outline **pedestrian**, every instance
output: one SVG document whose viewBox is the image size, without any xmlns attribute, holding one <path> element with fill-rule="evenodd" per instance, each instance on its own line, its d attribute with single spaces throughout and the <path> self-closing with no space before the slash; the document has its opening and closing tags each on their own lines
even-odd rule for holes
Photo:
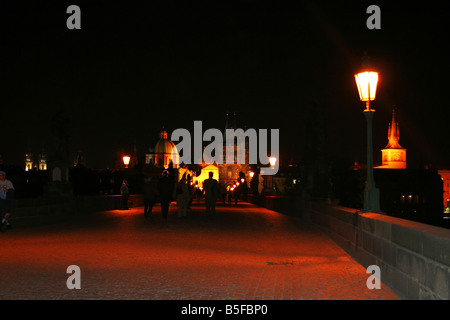
<svg viewBox="0 0 450 320">
<path fill-rule="evenodd" d="M 187 178 L 187 185 L 189 192 L 190 198 L 188 204 L 187 209 L 191 209 L 191 206 L 194 198 L 195 188 L 194 189 L 193 184 L 191 176 L 188 173 Z"/>
<path fill-rule="evenodd" d="M 163 219 L 167 219 L 170 203 L 172 199 L 172 184 L 168 176 L 169 172 L 165 170 L 162 174 L 162 177 L 159 179 L 157 187 L 160 199 L 161 207 L 161 211 Z"/>
<path fill-rule="evenodd" d="M 177 217 L 180 218 L 185 218 L 187 215 L 187 209 L 191 195 L 187 184 L 185 176 L 183 176 L 181 180 L 178 183 L 174 191 L 174 197 L 177 203 L 178 209 L 178 213 Z"/>
<path fill-rule="evenodd" d="M 145 218 L 149 218 L 151 217 L 152 209 L 156 199 L 156 189 L 155 185 L 150 176 L 147 176 L 144 181 L 143 191 L 144 205 L 144 214 Z"/>
<path fill-rule="evenodd" d="M 6 174 L 4 171 L 0 171 L 0 220 L 1 224 L 0 227 L 0 231 L 4 232 L 11 227 L 9 220 L 13 210 L 14 198 L 14 187 L 11 181 L 6 178 Z"/>
<path fill-rule="evenodd" d="M 206 213 L 211 216 L 215 216 L 215 209 L 217 197 L 219 196 L 219 185 L 217 180 L 213 179 L 213 172 L 209 172 L 209 178 L 204 181 L 203 184 L 203 188 L 205 195 L 206 209 Z"/>
<path fill-rule="evenodd" d="M 236 186 L 233 192 L 233 197 L 235 201 L 235 204 L 236 206 L 240 197 L 241 189 L 241 185 L 237 185 L 239 186 Z"/>
<path fill-rule="evenodd" d="M 121 186 L 120 190 L 122 197 L 123 206 L 123 210 L 129 210 L 128 204 L 129 194 L 129 189 L 127 180 L 123 180 L 122 186 Z"/>
<path fill-rule="evenodd" d="M 232 191 L 233 193 L 232 187 L 230 187 L 227 192 L 227 200 L 229 205 L 231 204 L 232 198 Z"/>
</svg>

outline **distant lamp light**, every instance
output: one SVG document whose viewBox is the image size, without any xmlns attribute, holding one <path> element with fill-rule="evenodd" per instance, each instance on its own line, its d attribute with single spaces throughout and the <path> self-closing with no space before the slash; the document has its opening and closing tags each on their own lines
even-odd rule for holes
<svg viewBox="0 0 450 320">
<path fill-rule="evenodd" d="M 241 183 L 244 183 L 244 178 L 241 178 Z"/>
<path fill-rule="evenodd" d="M 130 162 L 130 156 L 123 156 L 123 162 L 125 166 L 125 168 L 128 168 L 128 166 Z"/>
<path fill-rule="evenodd" d="M 252 171 L 251 170 L 249 174 L 251 179 L 252 178 L 253 178 L 255 173 Z"/>
<path fill-rule="evenodd" d="M 273 167 L 275 166 L 277 159 L 276 157 L 270 157 L 269 160 L 270 166 Z"/>
</svg>

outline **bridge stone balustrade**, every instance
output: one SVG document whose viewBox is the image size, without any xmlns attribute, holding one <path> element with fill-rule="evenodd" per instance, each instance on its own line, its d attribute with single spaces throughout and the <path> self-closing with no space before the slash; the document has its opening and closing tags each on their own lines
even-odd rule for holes
<svg viewBox="0 0 450 320">
<path fill-rule="evenodd" d="M 49 196 L 25 199 L 20 199 L 15 201 L 14 211 L 11 217 L 11 224 L 15 227 L 23 227 L 41 225 L 61 221 L 71 216 L 86 214 L 94 212 L 109 210 L 114 210 L 122 208 L 122 200 L 120 195 L 97 195 L 95 196 Z M 129 201 L 134 206 L 143 206 L 143 199 L 141 195 L 130 195 Z"/>
<path fill-rule="evenodd" d="M 403 298 L 413 300 L 427 300 L 431 299 L 444 300 L 450 299 L 450 229 L 433 226 L 376 213 L 364 213 L 358 210 L 332 205 L 324 201 L 311 201 L 299 198 L 269 196 L 253 201 L 259 205 L 278 212 L 297 216 L 313 224 L 326 233 L 339 245 L 366 268 L 370 265 L 376 265 L 380 267 L 381 273 L 381 280 L 388 285 Z"/>
</svg>

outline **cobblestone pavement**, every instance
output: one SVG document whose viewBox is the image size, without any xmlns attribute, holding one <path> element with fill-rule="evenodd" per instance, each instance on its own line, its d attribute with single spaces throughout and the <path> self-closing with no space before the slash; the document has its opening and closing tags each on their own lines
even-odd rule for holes
<svg viewBox="0 0 450 320">
<path fill-rule="evenodd" d="M 172 203 L 167 223 L 162 219 L 159 205 L 154 207 L 152 219 L 146 220 L 143 215 L 143 208 L 139 207 L 126 211 L 117 210 L 101 212 L 61 223 L 46 226 L 13 229 L 0 235 L 2 245 L 0 257 L 0 299 L 90 299 L 239 300 L 364 299 L 399 299 L 384 283 L 380 290 L 370 290 L 365 286 L 369 273 L 343 250 L 324 234 L 294 218 L 246 203 L 235 205 L 218 204 L 216 219 L 206 217 L 202 203 L 195 203 L 185 219 L 176 219 L 176 206 Z M 65 272 L 70 265 L 78 265 L 81 270 L 81 289 L 68 290 L 66 281 L 70 275 Z"/>
</svg>

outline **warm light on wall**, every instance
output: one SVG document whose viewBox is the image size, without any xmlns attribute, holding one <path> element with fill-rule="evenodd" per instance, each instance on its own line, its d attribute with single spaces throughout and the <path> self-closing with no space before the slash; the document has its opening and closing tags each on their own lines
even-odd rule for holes
<svg viewBox="0 0 450 320">
<path fill-rule="evenodd" d="M 362 101 L 370 101 L 375 100 L 378 80 L 378 72 L 372 71 L 366 71 L 355 74 L 355 78 L 361 102 Z"/>
</svg>

